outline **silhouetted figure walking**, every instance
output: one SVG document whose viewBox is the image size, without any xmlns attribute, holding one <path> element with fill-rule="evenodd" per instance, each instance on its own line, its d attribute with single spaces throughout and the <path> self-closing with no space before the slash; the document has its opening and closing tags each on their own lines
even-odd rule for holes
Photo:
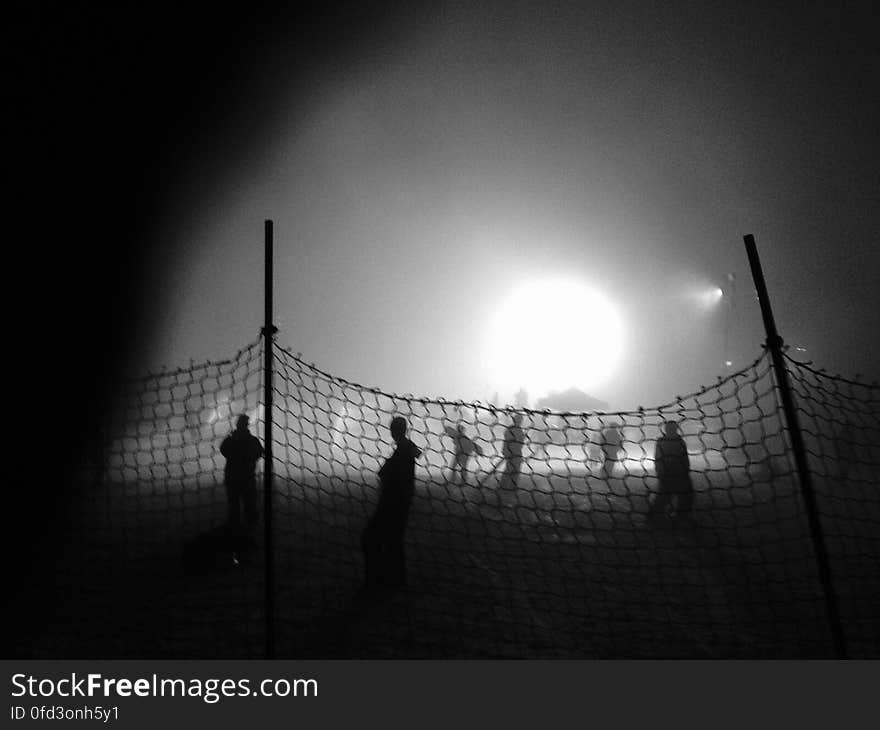
<svg viewBox="0 0 880 730">
<path fill-rule="evenodd" d="M 521 424 L 524 417 L 520 414 L 515 414 L 511 425 L 506 428 L 502 450 L 502 455 L 505 460 L 505 466 L 500 485 L 507 488 L 515 488 L 521 471 L 522 459 L 522 453 L 525 437 Z"/>
<path fill-rule="evenodd" d="M 415 461 L 422 451 L 406 437 L 407 421 L 399 416 L 392 419 L 390 427 L 392 437 L 396 444 L 395 450 L 379 470 L 380 490 L 378 505 L 364 532 L 362 541 L 365 559 L 366 585 L 368 589 L 404 586 L 406 577 L 405 566 L 404 539 L 407 520 L 414 493 Z"/>
<path fill-rule="evenodd" d="M 246 414 L 237 418 L 235 431 L 224 439 L 220 448 L 221 454 L 226 458 L 225 477 L 228 505 L 228 516 L 227 523 L 232 532 L 240 532 L 242 528 L 242 510 L 244 513 L 244 528 L 250 530 L 257 524 L 258 518 L 255 467 L 258 460 L 263 457 L 263 448 L 259 440 L 248 431 L 249 418 Z"/>
<path fill-rule="evenodd" d="M 446 434 L 452 438 L 454 442 L 454 453 L 451 465 L 450 464 L 452 482 L 455 483 L 467 484 L 467 473 L 469 460 L 473 454 L 483 455 L 482 448 L 464 433 L 464 424 L 458 423 L 455 429 L 447 427 L 445 430 Z"/>
<path fill-rule="evenodd" d="M 618 460 L 621 449 L 622 437 L 620 430 L 620 424 L 613 422 L 601 432 L 601 447 L 603 454 L 603 470 L 606 478 L 610 477 Z"/>
<path fill-rule="evenodd" d="M 651 514 L 656 517 L 665 516 L 675 499 L 675 515 L 690 519 L 693 502 L 693 487 L 690 475 L 689 457 L 684 439 L 678 434 L 678 424 L 670 421 L 664 425 L 665 434 L 658 439 L 655 448 L 655 468 L 658 479 L 658 492 L 651 507 Z"/>
</svg>

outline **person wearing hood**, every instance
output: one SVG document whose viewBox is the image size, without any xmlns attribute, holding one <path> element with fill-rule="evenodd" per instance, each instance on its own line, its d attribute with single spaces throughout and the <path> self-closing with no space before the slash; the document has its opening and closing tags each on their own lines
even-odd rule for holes
<svg viewBox="0 0 880 730">
<path fill-rule="evenodd" d="M 658 491 L 651 507 L 651 515 L 656 518 L 668 517 L 671 513 L 682 520 L 690 520 L 693 507 L 694 491 L 690 473 L 689 457 L 685 442 L 679 432 L 679 424 L 673 421 L 669 421 L 664 424 L 664 435 L 657 440 L 655 450 L 655 467 L 658 483 Z"/>
</svg>

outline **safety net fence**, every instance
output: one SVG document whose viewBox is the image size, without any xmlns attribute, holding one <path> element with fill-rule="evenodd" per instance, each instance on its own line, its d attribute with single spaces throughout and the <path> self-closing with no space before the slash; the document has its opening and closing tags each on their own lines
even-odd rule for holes
<svg viewBox="0 0 880 730">
<path fill-rule="evenodd" d="M 833 649 L 816 556 L 769 356 L 709 387 L 660 407 L 613 413 L 568 413 L 390 394 L 336 378 L 276 345 L 273 366 L 273 502 L 275 652 L 278 657 L 343 658 L 829 657 Z M 258 341 L 228 360 L 150 376 L 128 384 L 94 454 L 86 461 L 66 549 L 58 562 L 58 617 L 33 643 L 35 656 L 165 657 L 258 657 L 263 651 L 265 634 L 263 525 L 231 532 L 221 444 L 240 415 L 249 415 L 252 434 L 264 440 L 262 346 Z M 880 656 L 880 390 L 788 360 L 849 655 Z M 404 538 L 405 586 L 365 591 L 364 532 L 380 501 L 379 469 L 396 448 L 388 426 L 396 415 L 407 419 L 409 439 L 420 449 Z"/>
</svg>

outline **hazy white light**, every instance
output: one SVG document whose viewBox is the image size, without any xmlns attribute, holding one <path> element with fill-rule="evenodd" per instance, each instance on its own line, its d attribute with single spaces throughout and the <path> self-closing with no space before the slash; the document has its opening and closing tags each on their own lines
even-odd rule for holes
<svg viewBox="0 0 880 730">
<path fill-rule="evenodd" d="M 489 323 L 486 358 L 491 382 L 494 388 L 509 394 L 523 386 L 532 397 L 539 397 L 550 392 L 576 387 L 588 392 L 605 381 L 613 372 L 621 356 L 624 336 L 621 318 L 611 304 L 596 291 L 576 281 L 565 279 L 554 279 L 534 282 L 517 288 L 501 305 Z"/>
<path fill-rule="evenodd" d="M 702 306 L 708 309 L 717 305 L 724 298 L 724 291 L 719 287 L 716 286 L 694 293 Z"/>
</svg>

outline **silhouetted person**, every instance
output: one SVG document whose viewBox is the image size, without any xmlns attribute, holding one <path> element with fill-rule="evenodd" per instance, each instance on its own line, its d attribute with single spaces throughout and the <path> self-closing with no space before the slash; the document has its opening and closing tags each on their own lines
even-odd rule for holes
<svg viewBox="0 0 880 730">
<path fill-rule="evenodd" d="M 685 518 L 690 518 L 693 502 L 693 488 L 690 475 L 689 457 L 684 440 L 678 432 L 678 423 L 668 422 L 664 425 L 665 434 L 658 439 L 655 448 L 655 468 L 658 479 L 658 492 L 650 510 L 654 516 L 664 516 L 675 499 L 675 514 Z"/>
<path fill-rule="evenodd" d="M 450 436 L 453 440 L 455 449 L 451 465 L 450 464 L 451 471 L 452 483 L 456 483 L 460 480 L 462 484 L 467 484 L 467 476 L 468 462 L 473 454 L 483 455 L 482 448 L 466 435 L 464 431 L 464 424 L 458 423 L 455 429 L 446 428 L 446 434 Z"/>
<path fill-rule="evenodd" d="M 609 426 L 601 432 L 601 447 L 603 454 L 603 468 L 606 478 L 610 477 L 618 460 L 621 449 L 622 436 L 617 422 L 612 422 Z"/>
<path fill-rule="evenodd" d="M 246 414 L 237 418 L 235 431 L 224 439 L 219 450 L 226 459 L 225 477 L 228 505 L 228 526 L 234 533 L 242 530 L 242 510 L 244 513 L 245 528 L 251 529 L 256 525 L 258 518 L 255 469 L 257 461 L 263 456 L 263 448 L 259 440 L 248 431 L 249 418 Z"/>
<path fill-rule="evenodd" d="M 365 559 L 366 588 L 397 587 L 406 585 L 404 539 L 407 520 L 414 493 L 415 461 L 422 451 L 406 437 L 407 421 L 399 416 L 392 419 L 390 427 L 392 437 L 396 444 L 395 450 L 379 470 L 380 490 L 378 505 L 364 532 L 362 541 Z"/>
<path fill-rule="evenodd" d="M 511 425 L 506 428 L 502 450 L 502 455 L 505 460 L 505 468 L 502 476 L 501 487 L 515 488 L 521 471 L 522 453 L 525 437 L 521 424 L 524 417 L 520 414 L 515 414 Z"/>
</svg>

